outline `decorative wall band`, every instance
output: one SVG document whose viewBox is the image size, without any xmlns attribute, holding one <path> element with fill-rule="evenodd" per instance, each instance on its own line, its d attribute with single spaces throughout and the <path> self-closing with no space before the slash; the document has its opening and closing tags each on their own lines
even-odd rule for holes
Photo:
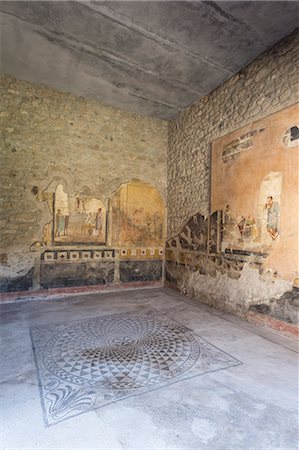
<svg viewBox="0 0 299 450">
<path fill-rule="evenodd" d="M 113 260 L 118 256 L 122 259 L 160 259 L 164 256 L 164 247 L 141 247 L 139 248 L 101 249 L 82 249 L 78 250 L 74 249 L 60 250 L 46 250 L 41 256 L 41 263 L 64 262 L 79 262 L 93 260 Z"/>
<path fill-rule="evenodd" d="M 114 260 L 118 251 L 115 249 L 93 249 L 91 250 L 57 250 L 45 251 L 41 256 L 41 261 L 45 263 L 50 262 L 71 262 L 73 261 L 78 262 L 82 262 L 92 260 Z"/>
<path fill-rule="evenodd" d="M 120 258 L 123 259 L 132 258 L 137 259 L 135 258 L 141 259 L 139 258 L 149 259 L 162 257 L 164 254 L 164 248 L 162 247 L 143 247 L 137 248 L 135 247 L 131 248 L 125 247 L 120 249 Z"/>
</svg>

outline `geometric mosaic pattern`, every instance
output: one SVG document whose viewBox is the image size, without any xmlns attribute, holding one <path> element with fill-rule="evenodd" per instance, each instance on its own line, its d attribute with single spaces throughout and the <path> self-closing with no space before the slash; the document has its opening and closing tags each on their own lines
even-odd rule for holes
<svg viewBox="0 0 299 450">
<path fill-rule="evenodd" d="M 46 425 L 50 425 L 73 416 L 125 398 L 159 388 L 178 381 L 240 364 L 238 360 L 217 348 L 182 325 L 155 310 L 146 313 L 129 313 L 89 318 L 72 322 L 41 326 L 31 328 L 31 336 L 38 375 L 42 403 Z"/>
</svg>

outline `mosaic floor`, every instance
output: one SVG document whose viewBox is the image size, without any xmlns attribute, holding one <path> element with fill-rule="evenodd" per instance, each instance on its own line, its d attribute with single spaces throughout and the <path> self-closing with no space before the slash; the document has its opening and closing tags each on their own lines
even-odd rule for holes
<svg viewBox="0 0 299 450">
<path fill-rule="evenodd" d="M 116 314 L 51 325 L 41 326 L 31 328 L 31 335 L 39 381 L 45 424 L 51 425 L 57 422 L 130 396 L 141 394 L 150 390 L 160 388 L 171 383 L 206 373 L 223 369 L 240 364 L 236 359 L 212 345 L 186 327 L 176 322 L 165 315 L 151 310 L 144 314 Z"/>
</svg>

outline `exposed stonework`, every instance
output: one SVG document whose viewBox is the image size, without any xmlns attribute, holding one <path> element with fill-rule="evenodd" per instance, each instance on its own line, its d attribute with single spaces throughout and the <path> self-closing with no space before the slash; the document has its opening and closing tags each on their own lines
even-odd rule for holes
<svg viewBox="0 0 299 450">
<path fill-rule="evenodd" d="M 68 192 L 85 191 L 106 200 L 120 184 L 136 178 L 149 183 L 158 189 L 162 196 L 166 198 L 166 175 L 167 123 L 139 116 L 99 104 L 95 101 L 88 100 L 41 86 L 18 80 L 10 76 L 3 76 L 1 80 L 1 109 L 0 116 L 3 133 L 1 156 L 1 183 L 0 194 L 1 208 L 0 227 L 1 239 L 0 278 L 8 280 L 20 278 L 20 290 L 25 279 L 30 278 L 26 285 L 34 283 L 31 279 L 35 275 L 30 272 L 35 258 L 40 258 L 40 242 L 42 238 L 44 225 L 52 220 L 51 205 L 53 192 L 58 183 L 62 183 Z"/>
<path fill-rule="evenodd" d="M 169 125 L 168 150 L 168 238 L 166 250 L 166 263 L 165 271 L 167 283 L 176 287 L 188 296 L 217 308 L 231 312 L 249 320 L 258 317 L 269 318 L 264 320 L 276 329 L 284 328 L 281 323 L 287 325 L 297 332 L 298 310 L 298 291 L 292 291 L 292 278 L 297 276 L 296 259 L 288 259 L 293 262 L 289 276 L 283 279 L 273 267 L 272 248 L 253 251 L 235 250 L 238 246 L 230 248 L 225 241 L 226 221 L 221 225 L 221 218 L 225 217 L 225 212 L 216 211 L 210 218 L 211 200 L 211 143 L 220 137 L 227 136 L 227 141 L 220 155 L 223 164 L 228 164 L 248 153 L 253 146 L 253 139 L 266 133 L 262 127 L 256 128 L 255 122 L 293 105 L 298 102 L 298 55 L 299 31 L 260 57 L 250 65 L 210 94 L 179 114 Z M 296 145 L 297 125 L 292 123 L 282 138 L 286 149 Z M 296 251 L 296 242 L 292 244 L 288 241 L 284 250 L 286 258 Z M 242 129 L 246 124 L 248 131 L 228 141 L 231 132 Z M 290 188 L 289 195 L 296 196 L 296 181 Z M 221 208 L 230 208 L 229 204 L 214 206 L 212 212 Z M 221 192 L 223 179 L 219 179 L 218 188 Z M 296 165 L 289 162 L 288 167 L 296 169 Z M 236 238 L 242 241 L 243 235 Z M 285 232 L 283 239 L 289 234 Z"/>
<path fill-rule="evenodd" d="M 167 284 L 174 286 L 187 296 L 194 298 L 216 308 L 234 313 L 242 317 L 246 317 L 248 311 L 262 312 L 280 320 L 296 323 L 297 304 L 293 306 L 298 298 L 298 292 L 292 292 L 292 283 L 278 278 L 274 272 L 264 267 L 264 262 L 268 254 L 258 252 L 254 253 L 243 251 L 221 251 L 221 239 L 223 228 L 223 211 L 216 211 L 206 220 L 200 213 L 191 217 L 178 235 L 168 240 L 166 246 L 166 253 L 165 272 Z"/>
<path fill-rule="evenodd" d="M 238 74 L 234 76 L 210 94 L 197 102 L 177 116 L 169 125 L 168 171 L 168 236 L 176 235 L 186 220 L 198 211 L 207 217 L 209 210 L 210 184 L 209 158 L 210 145 L 213 140 L 260 118 L 265 117 L 288 106 L 295 104 L 298 100 L 298 59 L 299 32 L 295 32 L 289 38 L 261 56 Z"/>
<path fill-rule="evenodd" d="M 196 298 L 210 305 L 219 309 L 235 313 L 243 318 L 251 305 L 255 305 L 272 300 L 273 302 L 281 297 L 284 293 L 292 288 L 292 284 L 287 281 L 274 279 L 260 276 L 259 272 L 251 267 L 246 263 L 238 279 L 234 279 L 226 274 L 221 274 L 218 270 L 214 277 L 207 275 L 202 275 L 198 272 L 192 272 L 187 270 L 184 275 L 180 288 L 182 292 L 191 297 Z"/>
<path fill-rule="evenodd" d="M 62 183 L 68 193 L 81 192 L 108 200 L 117 187 L 129 180 L 139 179 L 151 184 L 166 198 L 166 161 L 167 123 L 140 117 L 87 100 L 4 76 L 1 82 L 2 96 L 0 118 L 4 133 L 4 147 L 1 155 L 0 278 L 4 278 L 5 290 L 35 289 L 42 285 L 59 289 L 66 284 L 60 280 L 61 271 L 56 267 L 56 281 L 46 279 L 47 270 L 40 259 L 45 250 L 42 246 L 43 227 L 53 219 L 53 193 L 58 183 Z M 297 51 L 299 32 L 261 57 L 212 93 L 181 113 L 169 126 L 168 175 L 168 245 L 166 251 L 166 279 L 188 295 L 218 308 L 230 311 L 244 317 L 250 314 L 263 314 L 272 318 L 294 323 L 296 311 L 293 307 L 293 300 L 285 297 L 291 291 L 292 283 L 278 278 L 274 272 L 264 271 L 262 266 L 265 255 L 227 252 L 221 250 L 222 229 L 219 225 L 220 210 L 207 219 L 210 207 L 210 143 L 215 139 L 254 121 L 280 110 L 297 102 L 298 56 Z M 130 261 L 113 264 L 109 261 L 90 267 L 83 265 L 79 267 L 88 285 L 110 283 L 117 278 L 124 282 L 132 278 L 139 283 L 139 273 L 143 268 Z M 252 135 L 244 135 L 237 141 L 230 142 L 223 155 L 228 164 L 231 159 L 239 158 L 251 148 Z M 150 263 L 141 262 L 151 274 L 151 283 L 162 276 L 162 261 Z M 285 135 L 286 147 L 291 147 L 293 126 Z M 152 248 L 139 250 L 151 254 Z M 69 278 L 68 266 L 64 270 Z"/>
</svg>

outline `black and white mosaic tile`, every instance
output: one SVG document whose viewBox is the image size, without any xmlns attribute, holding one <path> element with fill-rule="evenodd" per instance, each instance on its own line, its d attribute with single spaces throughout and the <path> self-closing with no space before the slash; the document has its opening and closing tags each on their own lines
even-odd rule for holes
<svg viewBox="0 0 299 450">
<path fill-rule="evenodd" d="M 116 314 L 51 325 L 39 326 L 31 328 L 31 335 L 39 381 L 41 397 L 46 425 L 50 425 L 79 414 L 131 396 L 136 395 L 209 372 L 216 371 L 241 364 L 238 360 L 219 349 L 187 328 L 163 314 L 151 310 L 145 313 Z"/>
</svg>

